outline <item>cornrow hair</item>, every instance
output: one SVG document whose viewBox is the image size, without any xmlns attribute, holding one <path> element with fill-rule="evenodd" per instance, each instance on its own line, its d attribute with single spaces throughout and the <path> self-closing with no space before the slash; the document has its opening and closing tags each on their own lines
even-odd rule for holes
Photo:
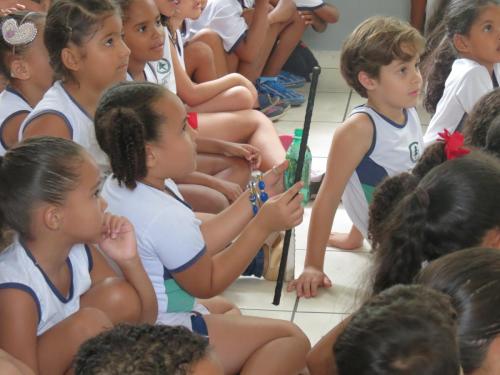
<svg viewBox="0 0 500 375">
<path fill-rule="evenodd" d="M 109 157 L 113 174 L 120 184 L 124 184 L 128 189 L 133 189 L 137 186 L 136 181 L 145 177 L 147 173 L 145 150 L 145 144 L 159 139 L 161 121 L 165 120 L 153 110 L 152 105 L 159 99 L 168 92 L 163 86 L 147 82 L 122 82 L 112 87 L 105 92 L 98 104 L 94 120 L 97 140 L 101 148 Z"/>
</svg>

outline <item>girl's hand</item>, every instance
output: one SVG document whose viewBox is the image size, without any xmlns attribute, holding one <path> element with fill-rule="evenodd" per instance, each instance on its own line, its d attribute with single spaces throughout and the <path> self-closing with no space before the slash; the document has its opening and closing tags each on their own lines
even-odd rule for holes
<svg viewBox="0 0 500 375">
<path fill-rule="evenodd" d="M 242 144 L 231 142 L 226 142 L 224 146 L 223 155 L 230 157 L 236 157 L 243 158 L 249 162 L 252 170 L 259 169 L 262 159 L 261 154 L 259 149 L 251 145 L 247 144 Z"/>
<path fill-rule="evenodd" d="M 219 180 L 217 186 L 215 186 L 215 189 L 225 195 L 226 197 L 230 202 L 231 203 L 235 201 L 243 192 L 242 188 L 238 184 L 228 181 L 220 179 Z"/>
<path fill-rule="evenodd" d="M 284 186 L 284 173 L 288 167 L 288 161 L 286 160 L 280 164 L 274 167 L 263 175 L 263 180 L 266 185 L 266 191 L 270 197 L 283 193 L 285 189 Z"/>
<path fill-rule="evenodd" d="M 304 210 L 301 204 L 303 198 L 299 191 L 303 186 L 303 182 L 299 181 L 287 191 L 271 198 L 261 207 L 256 217 L 265 230 L 272 232 L 276 232 L 292 228 L 298 225 L 302 222 Z"/>
<path fill-rule="evenodd" d="M 98 244 L 101 250 L 112 259 L 118 263 L 133 260 L 137 257 L 137 243 L 134 229 L 131 223 L 124 217 L 113 215 L 109 213 L 105 213 L 105 215 L 102 230 L 101 238 Z"/>
</svg>

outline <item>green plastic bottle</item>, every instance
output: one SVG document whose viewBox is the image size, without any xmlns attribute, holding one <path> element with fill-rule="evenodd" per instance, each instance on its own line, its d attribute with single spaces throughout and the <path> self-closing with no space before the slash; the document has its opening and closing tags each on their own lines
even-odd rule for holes
<svg viewBox="0 0 500 375">
<path fill-rule="evenodd" d="M 295 177 L 298 160 L 301 141 L 303 132 L 302 129 L 295 129 L 293 141 L 286 153 L 286 158 L 289 162 L 289 166 L 285 172 L 285 188 L 288 189 L 293 186 Z M 306 149 L 303 167 L 301 179 L 305 185 L 300 191 L 303 196 L 303 201 L 304 205 L 307 204 L 310 198 L 310 192 L 309 188 L 312 157 L 309 147 L 306 147 Z"/>
</svg>

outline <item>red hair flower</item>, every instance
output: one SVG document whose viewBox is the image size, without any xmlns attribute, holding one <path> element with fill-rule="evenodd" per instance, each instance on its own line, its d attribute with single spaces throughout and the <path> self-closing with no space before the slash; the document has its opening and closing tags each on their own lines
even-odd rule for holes
<svg viewBox="0 0 500 375">
<path fill-rule="evenodd" d="M 444 131 L 437 134 L 442 138 L 438 141 L 444 142 L 445 146 L 444 149 L 447 159 L 450 160 L 469 154 L 470 150 L 464 147 L 463 148 L 464 140 L 464 135 L 457 131 L 453 132 L 455 133 L 450 133 L 446 128 Z"/>
</svg>

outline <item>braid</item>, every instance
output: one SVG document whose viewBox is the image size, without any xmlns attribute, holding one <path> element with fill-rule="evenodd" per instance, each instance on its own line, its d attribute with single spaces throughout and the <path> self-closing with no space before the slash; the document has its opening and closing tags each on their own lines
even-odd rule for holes
<svg viewBox="0 0 500 375">
<path fill-rule="evenodd" d="M 119 183 L 124 183 L 128 188 L 133 189 L 136 187 L 136 180 L 140 179 L 146 176 L 144 128 L 143 124 L 136 114 L 132 109 L 122 107 L 118 107 L 111 110 L 106 118 L 102 119 L 107 122 L 115 125 L 111 127 L 109 134 L 110 138 L 108 144 L 110 150 L 104 150 L 109 154 L 112 170 Z"/>
</svg>

